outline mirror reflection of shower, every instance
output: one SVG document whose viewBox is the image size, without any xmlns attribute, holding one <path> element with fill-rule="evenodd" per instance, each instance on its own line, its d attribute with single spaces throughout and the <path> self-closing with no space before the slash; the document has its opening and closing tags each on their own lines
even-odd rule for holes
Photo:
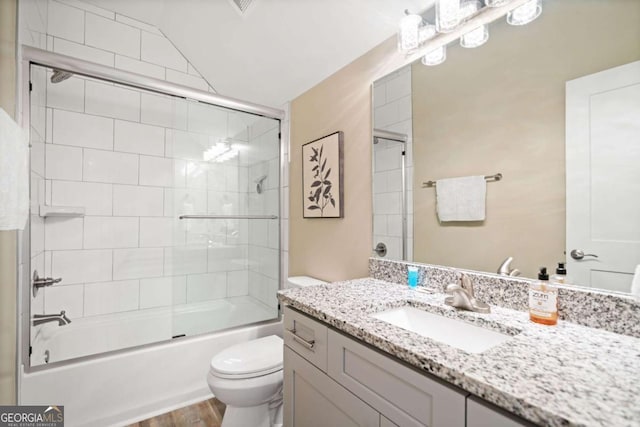
<svg viewBox="0 0 640 427">
<path fill-rule="evenodd" d="M 386 246 L 384 251 L 373 250 L 380 257 L 387 257 L 387 247 L 395 248 L 394 252 L 399 251 L 395 256 L 401 256 L 401 260 L 407 260 L 408 235 L 407 228 L 407 196 L 406 173 L 406 145 L 408 138 L 407 134 L 381 129 L 373 128 L 373 144 L 379 146 L 374 148 L 374 159 L 376 154 L 380 155 L 383 151 L 392 150 L 395 159 L 400 165 L 387 162 L 374 161 L 373 169 L 374 173 L 374 187 L 378 184 L 374 192 L 374 205 L 387 204 L 388 200 L 384 203 L 381 199 L 399 197 L 395 202 L 389 203 L 389 210 L 382 212 L 374 207 L 374 234 L 378 235 L 375 240 L 380 245 Z M 399 177 L 397 171 L 399 165 Z"/>
<path fill-rule="evenodd" d="M 256 183 L 256 190 L 257 194 L 262 194 L 263 190 L 263 184 L 267 177 L 267 175 L 263 175 L 254 180 L 254 183 Z"/>
</svg>

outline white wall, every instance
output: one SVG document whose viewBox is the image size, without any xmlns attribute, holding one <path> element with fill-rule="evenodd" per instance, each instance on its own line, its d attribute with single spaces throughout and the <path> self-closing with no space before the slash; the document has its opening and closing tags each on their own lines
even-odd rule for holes
<svg viewBox="0 0 640 427">
<path fill-rule="evenodd" d="M 402 259 L 402 177 L 401 173 L 402 149 L 406 151 L 406 175 L 405 179 L 407 195 L 407 247 L 406 260 L 412 260 L 413 242 L 413 192 L 411 183 L 413 175 L 412 154 L 413 149 L 411 89 L 411 67 L 405 67 L 375 82 L 373 88 L 374 128 L 398 132 L 409 136 L 406 144 L 391 141 L 381 140 L 373 146 L 373 201 L 374 205 L 373 224 L 373 245 L 383 242 L 387 247 L 386 259 Z"/>
</svg>

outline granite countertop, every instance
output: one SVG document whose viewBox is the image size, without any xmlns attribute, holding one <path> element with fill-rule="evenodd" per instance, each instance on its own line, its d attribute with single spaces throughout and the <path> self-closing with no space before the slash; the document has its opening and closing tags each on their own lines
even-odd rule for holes
<svg viewBox="0 0 640 427">
<path fill-rule="evenodd" d="M 444 304 L 444 294 L 418 292 L 397 284 L 368 278 L 317 286 L 279 291 L 278 297 L 282 303 L 303 312 L 422 370 L 438 377 L 536 424 L 552 426 L 640 426 L 640 339 L 561 321 L 555 326 L 539 325 L 530 321 L 527 313 L 494 306 L 490 315 L 457 310 Z M 513 336 L 509 341 L 479 354 L 468 353 L 371 317 L 373 313 L 405 305 L 411 305 L 435 313 L 469 322 Z"/>
</svg>

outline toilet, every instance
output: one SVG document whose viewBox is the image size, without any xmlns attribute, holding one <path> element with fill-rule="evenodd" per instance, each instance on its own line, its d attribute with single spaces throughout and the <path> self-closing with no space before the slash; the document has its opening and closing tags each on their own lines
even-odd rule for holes
<svg viewBox="0 0 640 427">
<path fill-rule="evenodd" d="M 283 339 L 275 334 L 231 346 L 216 354 L 211 360 L 207 381 L 210 389 L 216 398 L 227 405 L 221 427 L 277 427 L 282 425 L 283 350 Z M 288 277 L 286 288 L 297 288 L 327 283 L 307 276 Z"/>
</svg>

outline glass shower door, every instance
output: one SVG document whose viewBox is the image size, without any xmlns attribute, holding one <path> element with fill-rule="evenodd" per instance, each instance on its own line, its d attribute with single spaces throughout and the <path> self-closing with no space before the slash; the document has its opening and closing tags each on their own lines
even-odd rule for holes
<svg viewBox="0 0 640 427">
<path fill-rule="evenodd" d="M 276 294 L 280 280 L 280 242 L 279 215 L 280 155 L 279 121 L 197 102 L 185 101 L 182 110 L 186 112 L 186 128 L 173 130 L 167 137 L 167 144 L 172 147 L 175 168 L 174 187 L 166 201 L 172 204 L 175 244 L 166 251 L 173 284 L 173 337 L 189 336 L 278 318 Z"/>
</svg>

